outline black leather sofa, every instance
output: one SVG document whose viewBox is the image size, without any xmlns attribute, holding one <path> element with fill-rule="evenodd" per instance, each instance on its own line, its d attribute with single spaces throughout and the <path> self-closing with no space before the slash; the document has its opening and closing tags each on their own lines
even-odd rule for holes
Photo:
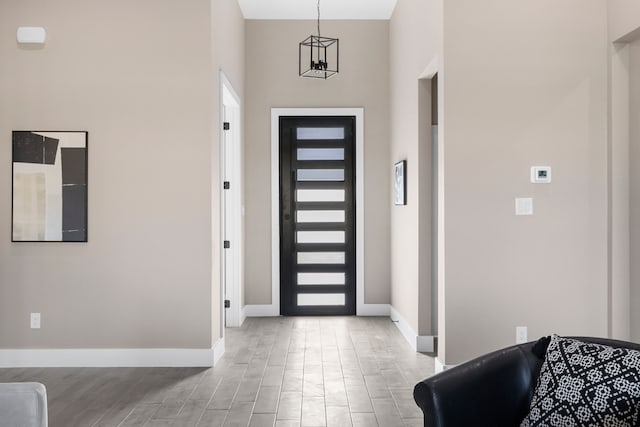
<svg viewBox="0 0 640 427">
<path fill-rule="evenodd" d="M 548 338 L 537 341 L 513 346 L 493 352 L 452 368 L 419 382 L 414 388 L 414 400 L 424 412 L 424 427 L 518 427 L 527 414 L 548 343 Z M 571 337 L 581 341 L 640 350 L 640 344 L 600 338 L 582 337 Z"/>
</svg>

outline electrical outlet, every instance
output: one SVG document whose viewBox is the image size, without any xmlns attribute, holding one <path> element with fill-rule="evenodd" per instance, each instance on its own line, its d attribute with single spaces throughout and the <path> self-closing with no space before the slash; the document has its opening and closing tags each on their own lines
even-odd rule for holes
<svg viewBox="0 0 640 427">
<path fill-rule="evenodd" d="M 40 329 L 41 327 L 41 314 L 39 313 L 31 313 L 30 318 L 30 327 L 33 329 Z"/>
<path fill-rule="evenodd" d="M 525 326 L 519 326 L 517 327 L 516 328 L 516 344 L 520 344 L 525 343 L 528 341 L 527 334 L 527 327 Z"/>
</svg>

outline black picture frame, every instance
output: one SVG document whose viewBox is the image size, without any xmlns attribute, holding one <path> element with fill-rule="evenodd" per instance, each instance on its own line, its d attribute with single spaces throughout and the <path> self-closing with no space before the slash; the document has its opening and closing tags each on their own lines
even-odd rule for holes
<svg viewBox="0 0 640 427">
<path fill-rule="evenodd" d="M 11 242 L 88 242 L 88 131 L 47 131 L 17 130 L 12 132 L 12 183 Z"/>
<path fill-rule="evenodd" d="M 407 182 L 406 171 L 407 161 L 403 160 L 394 164 L 394 204 L 398 206 L 407 204 Z"/>
</svg>

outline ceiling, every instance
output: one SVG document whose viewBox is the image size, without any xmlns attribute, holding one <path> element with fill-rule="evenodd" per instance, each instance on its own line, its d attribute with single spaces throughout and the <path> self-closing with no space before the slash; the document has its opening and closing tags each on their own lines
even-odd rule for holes
<svg viewBox="0 0 640 427">
<path fill-rule="evenodd" d="M 317 19 L 317 0 L 237 0 L 246 19 Z M 390 18 L 397 0 L 320 0 L 321 19 L 351 19 L 356 20 L 379 19 L 385 20 Z"/>
</svg>

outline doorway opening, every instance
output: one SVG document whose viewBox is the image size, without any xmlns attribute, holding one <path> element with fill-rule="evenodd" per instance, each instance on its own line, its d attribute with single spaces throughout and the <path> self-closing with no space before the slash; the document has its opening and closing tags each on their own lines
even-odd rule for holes
<svg viewBox="0 0 640 427">
<path fill-rule="evenodd" d="M 439 241 L 442 237 L 439 232 L 438 224 L 439 218 L 439 203 L 438 196 L 440 161 L 438 118 L 438 74 L 434 73 L 418 80 L 419 120 L 419 159 L 420 169 L 418 174 L 419 188 L 419 227 L 418 315 L 418 337 L 416 346 L 418 351 L 435 352 L 437 346 L 438 324 L 438 281 Z"/>
</svg>

